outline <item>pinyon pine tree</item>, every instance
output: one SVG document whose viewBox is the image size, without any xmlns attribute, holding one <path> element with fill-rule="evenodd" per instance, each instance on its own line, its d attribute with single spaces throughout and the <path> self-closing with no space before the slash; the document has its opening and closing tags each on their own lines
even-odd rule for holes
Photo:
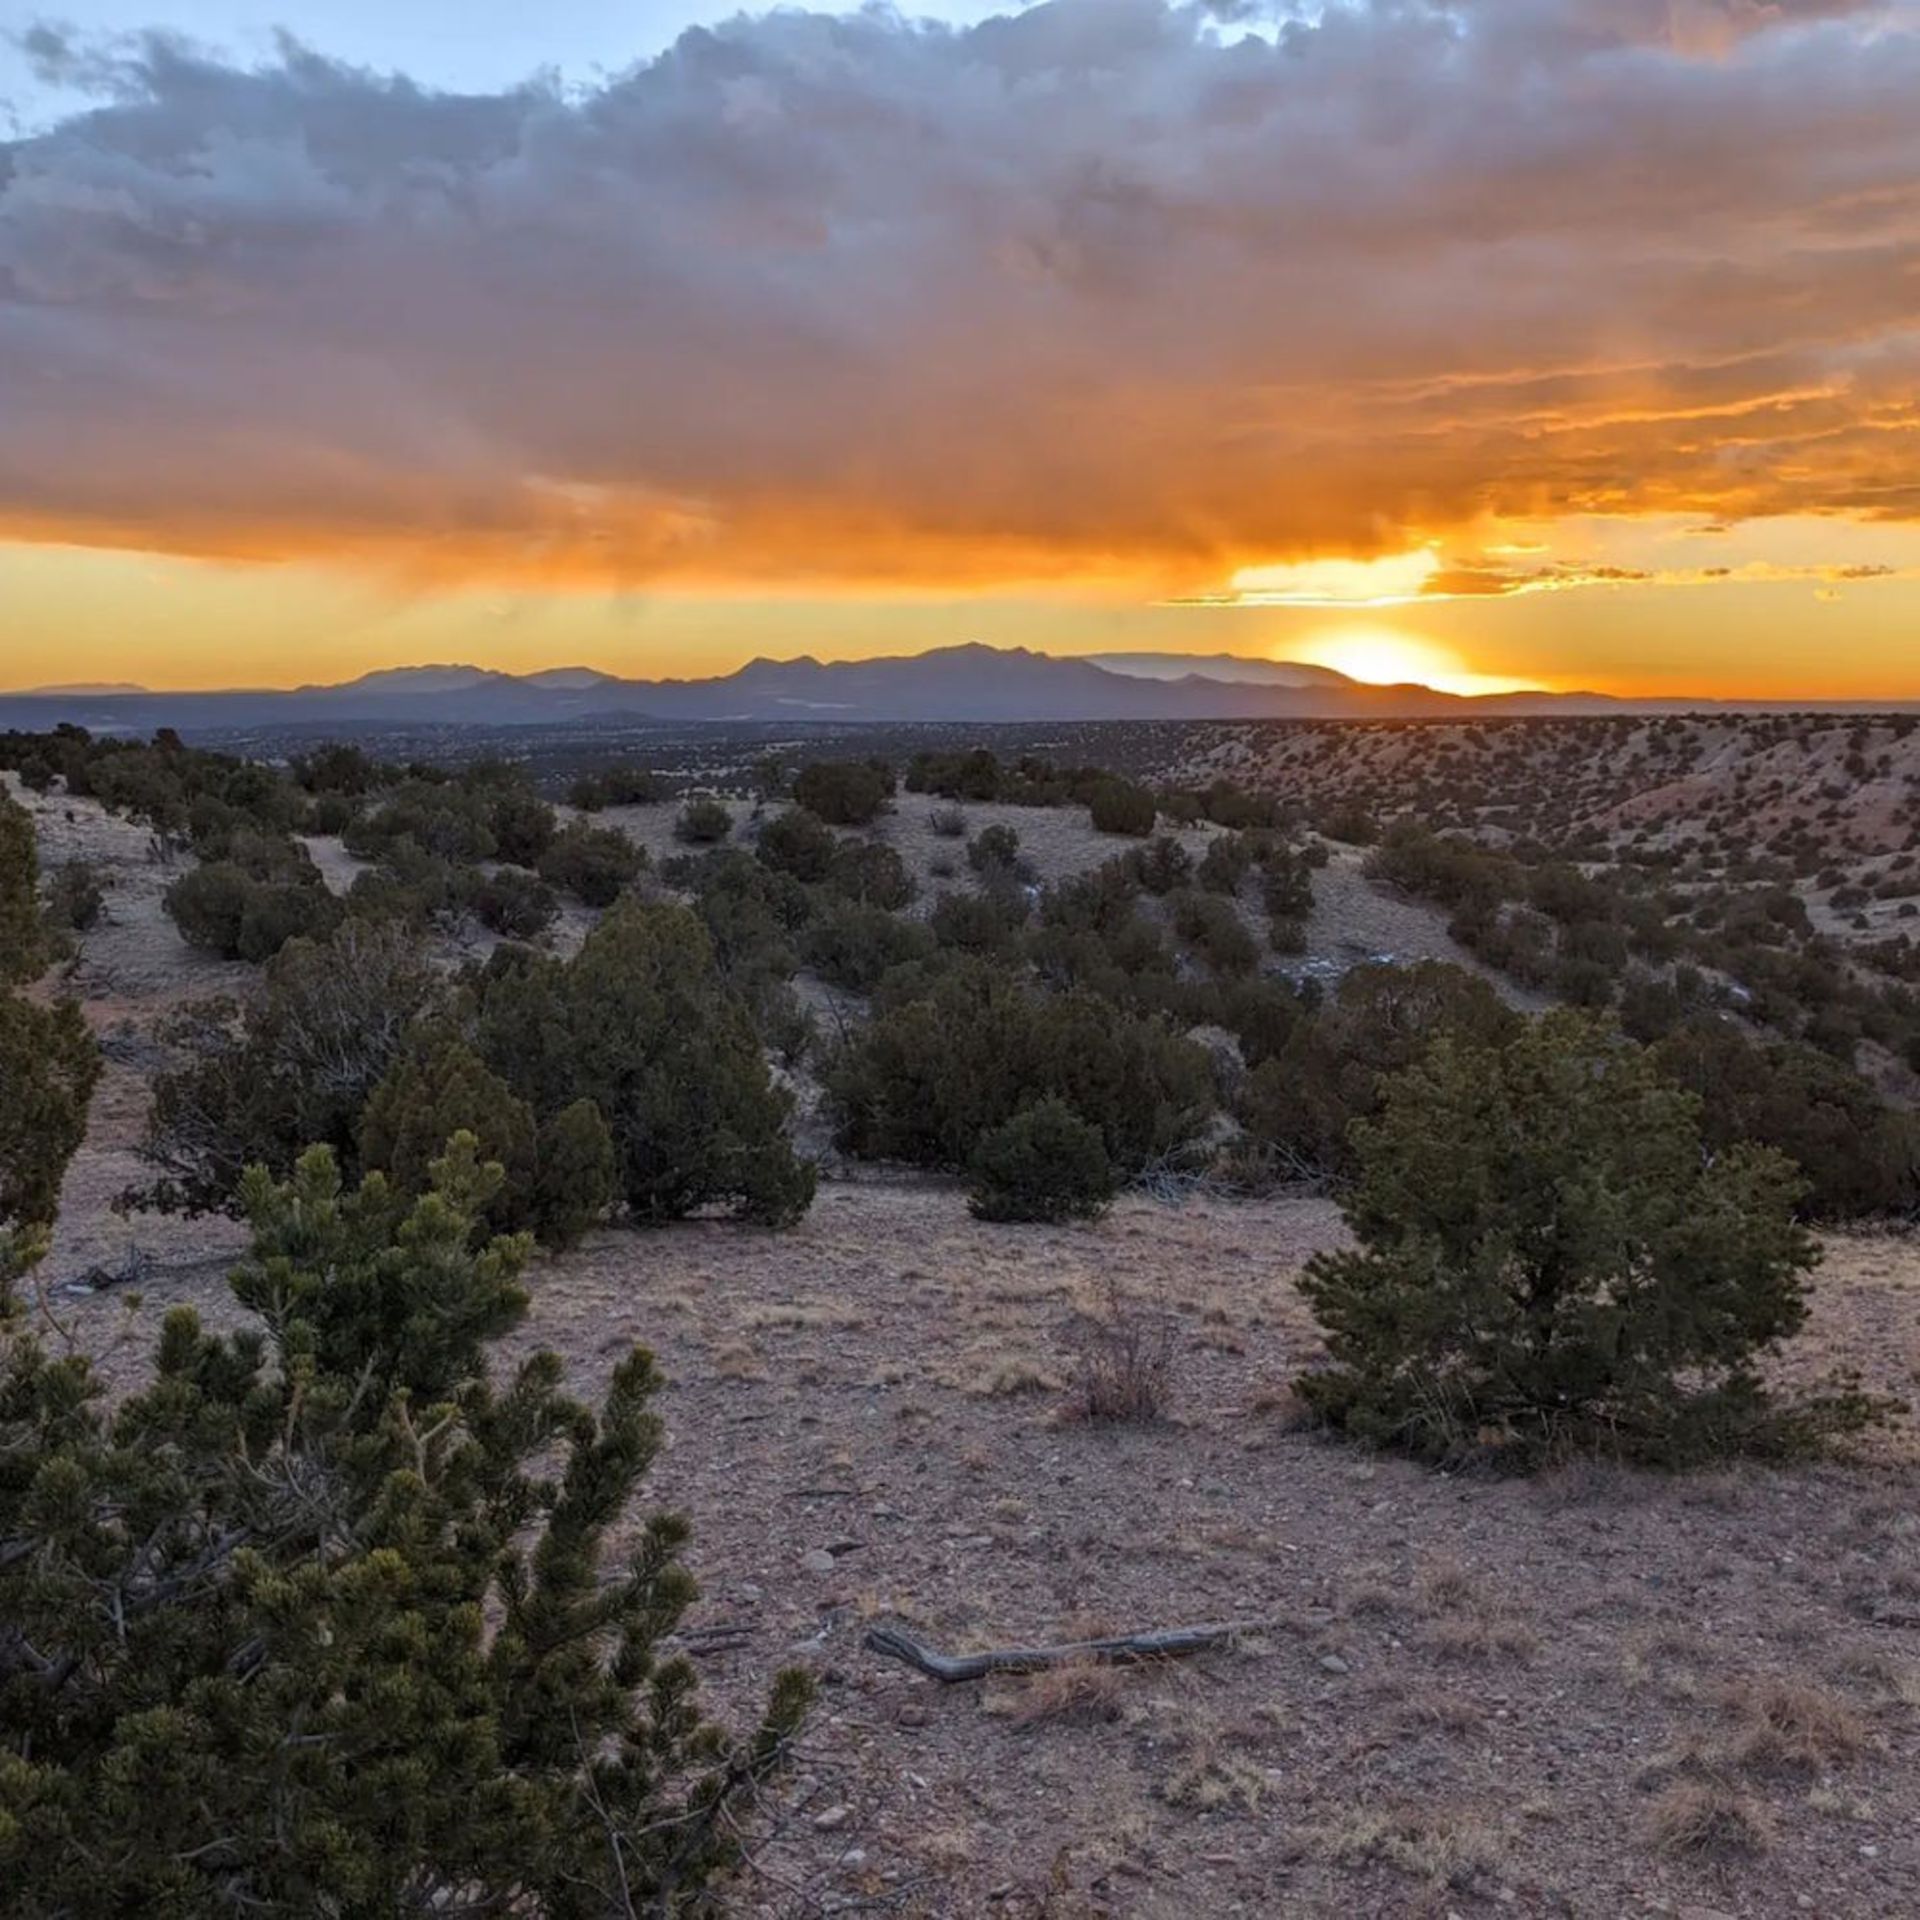
<svg viewBox="0 0 1920 1920">
<path fill-rule="evenodd" d="M 1740 1449 L 1801 1446 L 1874 1417 L 1876 1406 L 1853 1391 L 1788 1407 L 1768 1398 L 1755 1362 L 1803 1326 L 1816 1247 L 1792 1216 L 1800 1180 L 1778 1152 L 1742 1144 L 1710 1158 L 1703 1152 L 1697 1099 L 1661 1080 L 1651 1058 L 1595 1016 L 1561 1010 L 1492 1045 L 1444 1035 L 1421 1060 L 1385 1083 L 1380 1114 L 1353 1125 L 1359 1178 L 1344 1207 L 1358 1247 L 1315 1257 L 1302 1289 L 1326 1331 L 1333 1367 L 1299 1383 L 1309 1405 L 1358 1436 L 1439 1459 L 1483 1451 L 1516 1461 L 1589 1445 L 1670 1463 Z"/>
<path fill-rule="evenodd" d="M 265 1914 L 383 1920 L 400 1912 L 540 1915 L 552 1920 L 712 1912 L 755 1796 L 805 1712 L 805 1678 L 782 1674 L 760 1728 L 735 1744 L 701 1718 L 689 1664 L 659 1650 L 691 1599 L 678 1519 L 651 1519 L 619 1565 L 607 1553 L 660 1443 L 654 1362 L 638 1349 L 619 1365 L 597 1410 L 564 1396 L 556 1357 L 537 1353 L 496 1387 L 482 1349 L 522 1318 L 524 1238 L 476 1245 L 472 1227 L 500 1176 L 458 1135 L 424 1196 L 406 1203 L 378 1175 L 344 1193 L 330 1151 L 313 1149 L 283 1186 L 256 1167 L 243 1182 L 254 1247 L 232 1283 L 258 1327 L 210 1335 L 185 1308 L 167 1316 L 150 1387 L 109 1409 L 84 1358 L 50 1355 L 17 1329 L 0 1343 L 0 1882 L 14 1916 Z"/>
</svg>

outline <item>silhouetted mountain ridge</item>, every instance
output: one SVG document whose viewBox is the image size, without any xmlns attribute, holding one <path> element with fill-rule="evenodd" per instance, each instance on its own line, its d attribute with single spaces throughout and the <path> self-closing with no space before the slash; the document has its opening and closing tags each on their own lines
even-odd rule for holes
<svg viewBox="0 0 1920 1920">
<path fill-rule="evenodd" d="M 1469 698 L 1415 685 L 1385 687 L 1357 682 L 1326 667 L 1225 655 L 1195 656 L 1149 653 L 1070 657 L 971 643 L 913 654 L 854 661 L 756 658 L 729 674 L 700 679 L 638 679 L 573 665 L 519 675 L 457 663 L 379 669 L 342 684 L 187 692 L 78 688 L 0 695 L 0 727 L 41 728 L 65 721 L 108 732 L 144 733 L 165 725 L 186 733 L 275 726 L 530 726 L 574 722 L 965 722 L 1426 718 L 1680 710 L 1742 703 L 1677 699 L 1631 702 L 1591 693 L 1522 692 Z"/>
</svg>

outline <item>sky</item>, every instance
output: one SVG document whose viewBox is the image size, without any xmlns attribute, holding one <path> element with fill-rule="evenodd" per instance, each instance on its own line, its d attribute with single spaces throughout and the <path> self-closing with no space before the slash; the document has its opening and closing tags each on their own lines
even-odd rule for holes
<svg viewBox="0 0 1920 1920">
<path fill-rule="evenodd" d="M 736 14 L 692 0 L 528 6 L 496 0 L 101 0 L 0 31 L 0 684 L 290 685 L 423 660 L 680 675 L 729 671 L 755 655 L 865 656 L 970 640 L 1088 653 L 1134 647 L 1313 659 L 1373 680 L 1778 697 L 1920 696 L 1920 9 L 1906 0 L 1214 0 L 1047 0 L 1018 12 Z"/>
</svg>

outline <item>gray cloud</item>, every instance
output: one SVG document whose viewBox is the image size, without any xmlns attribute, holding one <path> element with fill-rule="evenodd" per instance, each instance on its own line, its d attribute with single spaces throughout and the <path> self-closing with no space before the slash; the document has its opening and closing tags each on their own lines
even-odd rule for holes
<svg viewBox="0 0 1920 1920">
<path fill-rule="evenodd" d="M 1920 515 L 1911 434 L 1920 417 L 1920 31 L 1905 8 L 1816 0 L 1379 0 L 1295 16 L 1269 39 L 1242 36 L 1231 12 L 1144 0 L 1051 0 L 966 32 L 911 24 L 888 12 L 739 18 L 586 95 L 442 96 L 287 45 L 271 68 L 241 71 L 165 37 L 109 53 L 46 34 L 36 56 L 100 107 L 0 151 L 0 530 L 21 537 L 256 555 L 342 552 L 444 573 L 992 578 L 1150 566 L 1197 581 L 1244 560 L 1388 545 L 1483 513 L 1685 509 L 1719 521 L 1784 509 Z"/>
</svg>

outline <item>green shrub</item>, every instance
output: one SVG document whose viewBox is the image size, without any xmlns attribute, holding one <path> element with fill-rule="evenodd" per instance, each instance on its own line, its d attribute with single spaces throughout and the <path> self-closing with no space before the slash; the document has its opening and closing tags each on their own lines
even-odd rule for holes
<svg viewBox="0 0 1920 1920">
<path fill-rule="evenodd" d="M 1261 897 L 1264 910 L 1275 919 L 1304 924 L 1311 915 L 1313 906 L 1311 866 L 1304 854 L 1280 846 L 1269 851 L 1261 863 Z"/>
<path fill-rule="evenodd" d="M 837 838 L 819 817 L 799 807 L 788 809 L 764 825 L 756 843 L 756 857 L 769 868 L 806 884 L 825 882 L 832 870 L 839 843 Z"/>
<path fill-rule="evenodd" d="M 330 794 L 356 798 L 371 792 L 381 781 L 381 769 L 361 748 L 350 743 L 329 742 L 293 759 L 291 769 L 294 780 L 312 795 Z"/>
<path fill-rule="evenodd" d="M 491 1066 L 542 1121 L 582 1097 L 596 1104 L 612 1136 L 622 1196 L 637 1219 L 656 1223 L 716 1204 L 764 1224 L 789 1224 L 811 1204 L 815 1170 L 797 1159 L 783 1131 L 792 1097 L 772 1083 L 747 1007 L 722 979 L 707 932 L 691 909 L 629 899 L 611 909 L 572 961 L 564 964 L 522 951 L 477 978 L 479 1048 Z"/>
<path fill-rule="evenodd" d="M 485 1211 L 485 1223 L 496 1232 L 520 1231 L 531 1224 L 535 1170 L 535 1124 L 531 1109 L 462 1040 L 428 1028 L 414 1037 L 370 1095 L 359 1121 L 359 1161 L 364 1170 L 384 1174 L 400 1193 L 413 1196 L 429 1190 L 432 1168 L 455 1132 L 473 1135 L 482 1158 L 500 1166 L 503 1172 Z"/>
<path fill-rule="evenodd" d="M 472 901 L 476 869 L 455 864 L 428 852 L 410 839 L 402 838 L 389 846 L 377 866 L 356 875 L 346 897 L 346 911 L 355 918 L 401 923 L 422 934 L 430 930 L 448 930 L 460 910 Z"/>
<path fill-rule="evenodd" d="M 675 823 L 675 838 L 688 845 L 713 845 L 725 840 L 732 830 L 733 818 L 731 811 L 715 797 L 708 795 L 695 795 L 685 803 Z"/>
<path fill-rule="evenodd" d="M 1224 777 L 1211 782 L 1201 797 L 1205 816 L 1221 827 L 1237 830 L 1274 828 L 1279 822 L 1279 805 L 1270 797 L 1253 793 Z"/>
<path fill-rule="evenodd" d="M 1088 993 L 1032 993 L 996 967 L 970 960 L 932 981 L 920 996 L 885 1007 L 877 997 L 875 1016 L 828 1066 L 825 1078 L 842 1145 L 860 1157 L 898 1160 L 958 1171 L 966 1166 L 980 1136 L 1051 1095 L 1099 1130 L 1109 1158 L 1123 1175 L 1192 1141 L 1213 1111 L 1213 1077 L 1206 1053 L 1156 1018 L 1134 1015 Z"/>
<path fill-rule="evenodd" d="M 885 842 L 849 836 L 836 845 L 827 876 L 827 886 L 845 898 L 893 912 L 908 906 L 917 895 L 917 885 L 898 852 Z"/>
<path fill-rule="evenodd" d="M 1040 980 L 1055 990 L 1084 989 L 1134 1012 L 1166 1012 L 1186 1025 L 1192 997 L 1177 977 L 1174 955 L 1157 928 L 1131 913 L 1126 921 L 1103 933 L 1044 924 L 1027 939 L 1027 953 Z"/>
<path fill-rule="evenodd" d="M 995 823 L 984 828 L 967 845 L 968 864 L 978 873 L 1013 871 L 1019 856 L 1019 836 L 1011 826 Z"/>
<path fill-rule="evenodd" d="M 1920 1206 L 1920 1122 L 1912 1113 L 1891 1107 L 1860 1075 L 1811 1047 L 1790 1042 L 1769 1044 L 1750 1039 L 1732 1022 L 1695 1019 L 1675 1029 L 1653 1049 L 1662 1073 L 1700 1098 L 1707 1146 L 1718 1153 L 1741 1141 L 1774 1147 L 1797 1164 L 1806 1181 L 1804 1205 L 1812 1217 L 1833 1221 L 1910 1213 Z"/>
<path fill-rule="evenodd" d="M 668 796 L 668 784 L 647 769 L 630 766 L 615 766 L 578 777 L 568 790 L 569 804 L 584 812 L 598 812 L 606 807 L 657 804 Z"/>
<path fill-rule="evenodd" d="M 996 755 L 987 749 L 980 748 L 951 753 L 923 752 L 912 757 L 905 782 L 908 791 L 935 793 L 947 798 L 992 801 L 1003 797 L 1009 780 Z M 955 835 L 964 830 L 956 827 Z"/>
<path fill-rule="evenodd" d="M 84 1136 L 89 1104 L 101 1071 L 98 1050 L 78 1007 L 71 1000 L 41 1007 L 0 985 L 0 1185 L 0 1235 L 50 1225 L 55 1217 L 63 1172 Z"/>
<path fill-rule="evenodd" d="M 558 832 L 539 862 L 538 871 L 543 879 L 594 909 L 610 908 L 647 865 L 645 850 L 615 828 L 597 828 L 575 820 Z"/>
<path fill-rule="evenodd" d="M 1520 1021 L 1484 980 L 1448 963 L 1428 961 L 1405 967 L 1373 962 L 1348 971 L 1329 1002 L 1296 1026 L 1279 1053 L 1256 1065 L 1241 1091 L 1237 1111 L 1247 1130 L 1292 1172 L 1344 1179 L 1354 1166 L 1349 1134 L 1353 1121 L 1377 1113 L 1383 1079 L 1415 1063 L 1439 1035 L 1450 1033 L 1467 1043 L 1500 1044 L 1516 1030 Z"/>
<path fill-rule="evenodd" d="M 885 762 L 876 760 L 812 761 L 801 769 L 792 786 L 795 805 L 829 824 L 840 826 L 863 826 L 874 820 L 888 806 L 896 786 L 892 770 Z"/>
<path fill-rule="evenodd" d="M 579 1099 L 551 1114 L 537 1133 L 532 1227 L 543 1244 L 558 1248 L 570 1246 L 603 1217 L 618 1196 L 618 1167 L 612 1135 L 597 1106 L 589 1099 Z"/>
<path fill-rule="evenodd" d="M 400 840 L 409 840 L 436 858 L 456 864 L 492 858 L 497 850 L 493 822 L 495 795 L 444 779 L 415 777 L 402 781 L 379 806 L 353 820 L 343 834 L 343 844 L 360 859 L 378 859 Z"/>
<path fill-rule="evenodd" d="M 1128 858 L 1117 857 L 1090 871 L 1060 880 L 1044 890 L 1039 907 L 1043 925 L 1069 932 L 1092 932 L 1107 938 L 1134 923 L 1141 890 L 1140 876 Z"/>
<path fill-rule="evenodd" d="M 188 944 L 224 959 L 259 964 L 271 959 L 291 939 L 315 937 L 325 932 L 340 918 L 341 904 L 329 893 L 316 870 L 298 882 L 255 879 L 240 865 L 226 860 L 199 866 L 170 884 L 162 904 Z"/>
<path fill-rule="evenodd" d="M 35 979 L 42 970 L 47 956 L 38 895 L 38 863 L 36 837 L 31 815 L 9 797 L 0 792 L 0 986 Z"/>
<path fill-rule="evenodd" d="M 869 993 L 888 970 L 924 956 L 934 942 L 928 928 L 876 907 L 846 901 L 821 914 L 805 932 L 800 946 L 806 967 L 830 983 L 853 992 Z"/>
<path fill-rule="evenodd" d="M 1319 829 L 1329 839 L 1350 845 L 1373 846 L 1380 838 L 1380 827 L 1372 813 L 1359 803 L 1347 802 L 1335 806 L 1319 820 Z"/>
<path fill-rule="evenodd" d="M 1755 1361 L 1802 1326 L 1816 1247 L 1792 1220 L 1798 1180 L 1782 1155 L 1745 1145 L 1711 1158 L 1704 1152 L 1696 1100 L 1662 1081 L 1647 1054 L 1591 1015 L 1554 1012 L 1495 1047 L 1440 1038 L 1423 1060 L 1388 1082 L 1378 1117 L 1354 1125 L 1360 1176 L 1344 1210 L 1358 1247 L 1314 1256 L 1301 1288 L 1325 1330 L 1333 1366 L 1298 1383 L 1309 1406 L 1358 1437 L 1443 1460 L 1482 1452 L 1521 1464 L 1588 1447 L 1673 1464 L 1740 1449 L 1796 1445 L 1859 1425 L 1873 1410 L 1856 1392 L 1786 1410 L 1768 1400 Z"/>
<path fill-rule="evenodd" d="M 1176 936 L 1199 952 L 1218 976 L 1237 977 L 1251 973 L 1257 965 L 1260 950 L 1231 899 L 1218 893 L 1181 892 L 1172 901 L 1172 920 Z"/>
<path fill-rule="evenodd" d="M 1193 872 L 1193 861 L 1185 846 L 1172 836 L 1162 835 L 1154 838 L 1130 857 L 1130 865 L 1141 886 L 1148 892 L 1158 896 L 1164 896 L 1186 885 Z"/>
<path fill-rule="evenodd" d="M 978 1218 L 1003 1222 L 1053 1222 L 1097 1217 L 1111 1202 L 1115 1182 L 1101 1134 L 1058 1098 L 1047 1098 L 980 1136 L 969 1161 L 969 1209 Z"/>
<path fill-rule="evenodd" d="M 1094 788 L 1090 800 L 1092 826 L 1098 831 L 1143 838 L 1152 833 L 1157 814 L 1153 796 L 1143 788 L 1123 780 L 1107 778 Z"/>
<path fill-rule="evenodd" d="M 491 1178 L 462 1136 L 439 1164 L 431 1193 L 404 1207 L 380 1180 L 345 1194 L 329 1154 L 308 1153 L 284 1188 L 255 1170 L 244 1191 L 253 1249 L 231 1279 L 244 1328 L 213 1335 L 184 1307 L 166 1317 L 148 1387 L 111 1400 L 85 1359 L 9 1337 L 0 1407 L 0 1607 L 10 1652 L 0 1743 L 0 1828 L 11 1913 L 28 1916 L 134 1914 L 691 1913 L 711 1906 L 713 1882 L 737 1862 L 760 1789 L 800 1725 L 810 1690 L 802 1674 L 782 1674 L 758 1731 L 736 1744 L 700 1715 L 692 1666 L 664 1648 L 695 1592 L 679 1560 L 686 1523 L 634 1512 L 661 1440 L 652 1357 L 638 1348 L 619 1360 L 599 1406 L 566 1398 L 556 1355 L 490 1365 L 487 1349 L 525 1319 L 524 1241 L 475 1239 Z"/>
<path fill-rule="evenodd" d="M 260 994 L 243 1010 L 225 999 L 190 1004 L 162 1025 L 160 1032 L 175 1061 L 157 1076 L 141 1154 L 157 1173 L 156 1183 L 133 1197 L 139 1204 L 193 1213 L 232 1210 L 242 1170 L 256 1161 L 284 1175 L 307 1143 L 324 1143 L 350 1163 L 356 1153 L 361 1111 L 439 991 L 437 979 L 405 925 L 348 919 L 322 940 L 293 940 L 267 965 Z"/>
<path fill-rule="evenodd" d="M 1255 847 L 1244 834 L 1228 832 L 1218 835 L 1209 841 L 1197 870 L 1197 882 L 1206 889 L 1228 895 L 1236 894 L 1255 862 Z"/>
<path fill-rule="evenodd" d="M 939 945 L 973 955 L 1011 954 L 1016 936 L 1030 913 L 1027 898 L 1015 884 L 988 884 L 972 891 L 944 893 L 936 902 L 927 922 Z"/>
<path fill-rule="evenodd" d="M 358 801 L 348 795 L 324 793 L 313 797 L 300 826 L 302 833 L 317 836 L 343 837 L 360 816 L 362 809 Z"/>
<path fill-rule="evenodd" d="M 558 825 L 552 808 L 535 793 L 524 787 L 513 783 L 500 791 L 492 801 L 490 823 L 496 859 L 521 868 L 535 868 L 555 837 Z"/>
<path fill-rule="evenodd" d="M 1274 916 L 1268 923 L 1268 940 L 1271 948 L 1276 954 L 1297 955 L 1306 952 L 1308 947 L 1308 929 L 1305 921 L 1285 916 Z"/>
<path fill-rule="evenodd" d="M 740 850 L 729 848 L 696 860 L 684 857 L 663 869 L 663 877 L 694 894 L 694 907 L 708 933 L 722 976 L 745 997 L 753 1000 L 766 980 L 787 980 L 798 966 L 795 937 L 814 916 L 815 901 L 808 888 L 787 875 L 768 868 Z"/>
<path fill-rule="evenodd" d="M 508 866 L 487 874 L 476 874 L 466 892 L 469 906 L 482 925 L 505 938 L 524 941 L 536 940 L 547 932 L 559 914 L 559 901 L 553 889 L 534 875 Z"/>
<path fill-rule="evenodd" d="M 62 931 L 81 933 L 91 930 L 101 921 L 105 905 L 104 891 L 98 874 L 89 862 L 79 859 L 65 861 L 48 875 L 44 889 L 44 909 L 47 922 Z"/>
</svg>

